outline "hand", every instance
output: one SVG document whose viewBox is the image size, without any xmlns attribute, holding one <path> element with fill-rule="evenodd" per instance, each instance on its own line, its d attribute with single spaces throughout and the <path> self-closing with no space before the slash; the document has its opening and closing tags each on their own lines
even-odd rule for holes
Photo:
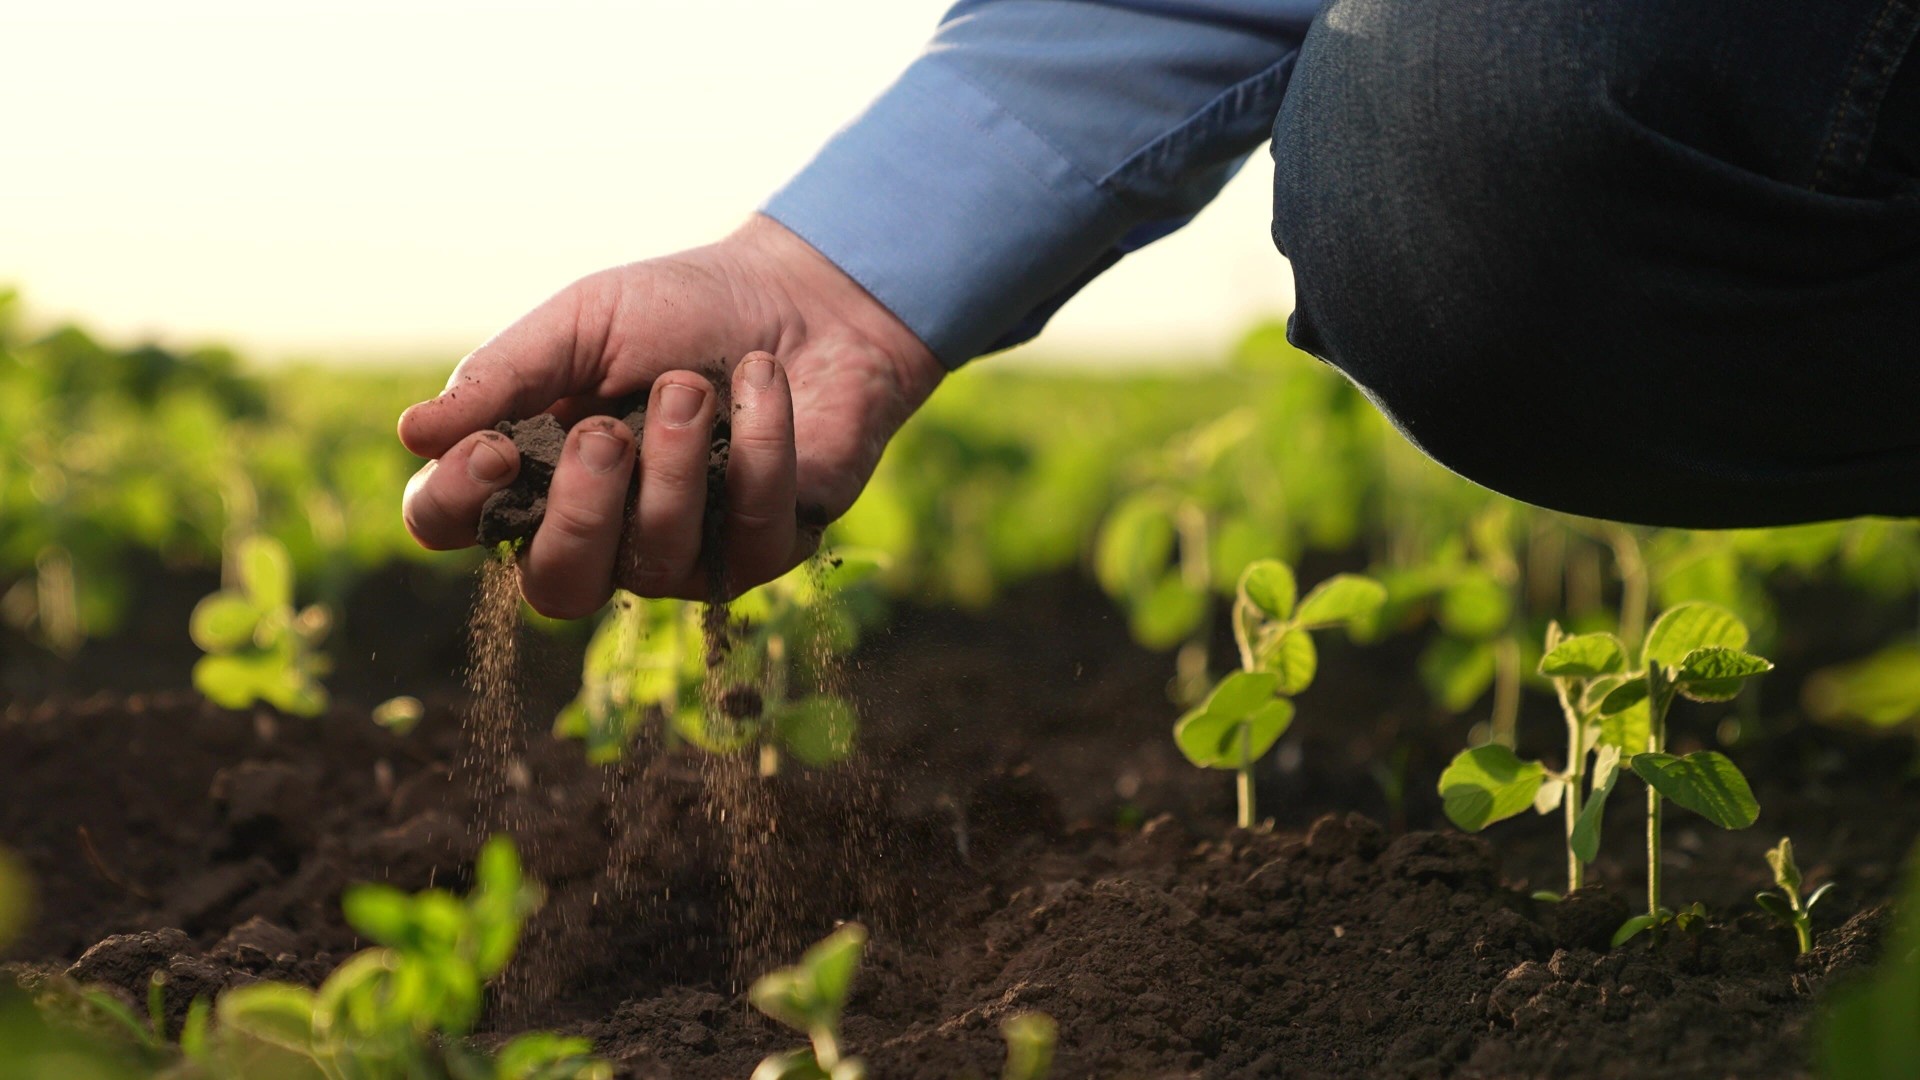
<svg viewBox="0 0 1920 1080">
<path fill-rule="evenodd" d="M 846 511 L 869 479 L 889 439 L 938 384 L 945 369 L 910 330 L 838 268 L 779 223 L 758 215 L 730 237 L 714 245 L 593 274 L 560 292 L 460 361 L 441 396 L 409 408 L 398 421 L 401 442 L 429 461 L 406 486 L 402 517 L 419 544 L 441 550 L 473 545 L 482 504 L 518 474 L 518 452 L 492 425 L 549 411 L 574 424 L 552 482 L 544 521 L 522 554 L 521 579 L 525 600 L 543 615 L 570 618 L 592 614 L 617 586 L 645 596 L 709 599 L 701 554 L 709 447 L 717 397 L 699 368 L 724 363 L 735 403 L 725 497 L 725 589 L 734 594 L 778 576 L 813 553 L 823 526 Z M 607 404 L 650 385 L 647 420 L 639 448 L 623 424 L 602 414 Z M 625 497 L 637 461 L 641 484 L 632 523 L 626 521 Z"/>
</svg>

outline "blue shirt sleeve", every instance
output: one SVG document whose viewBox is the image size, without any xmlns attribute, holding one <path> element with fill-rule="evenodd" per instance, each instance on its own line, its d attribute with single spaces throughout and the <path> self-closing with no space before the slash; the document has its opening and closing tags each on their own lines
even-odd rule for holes
<svg viewBox="0 0 1920 1080">
<path fill-rule="evenodd" d="M 1268 136 L 1307 26 L 1323 0 L 964 0 L 948 12 L 926 51 L 865 112 L 839 133 L 761 209 L 812 244 L 898 316 L 950 367 L 1030 338 L 1068 298 L 1125 254 L 1177 229 L 1218 193 L 1249 152 Z"/>
</svg>

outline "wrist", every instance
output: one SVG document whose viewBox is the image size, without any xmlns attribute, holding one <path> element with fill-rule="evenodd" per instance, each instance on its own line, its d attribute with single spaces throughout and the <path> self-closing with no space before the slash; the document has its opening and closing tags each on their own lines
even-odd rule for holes
<svg viewBox="0 0 1920 1080">
<path fill-rule="evenodd" d="M 919 390 L 915 397 L 925 397 L 947 371 L 923 341 L 897 316 L 842 269 L 798 235 L 773 218 L 757 212 L 722 242 L 745 280 L 780 304 L 779 356 L 803 349 L 827 347 L 870 349 L 892 360 L 903 386 Z"/>
</svg>

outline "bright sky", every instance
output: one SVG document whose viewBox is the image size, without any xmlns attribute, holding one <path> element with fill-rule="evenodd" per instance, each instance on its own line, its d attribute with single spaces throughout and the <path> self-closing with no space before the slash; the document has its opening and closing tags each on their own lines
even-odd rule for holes
<svg viewBox="0 0 1920 1080">
<path fill-rule="evenodd" d="M 0 284 L 18 285 L 35 315 L 79 318 L 113 335 L 152 334 L 175 343 L 224 340 L 266 357 L 456 356 L 568 280 L 601 267 L 709 241 L 733 226 L 914 56 L 947 0 L 840 0 L 834 3 L 689 0 L 48 0 L 0 17 L 7 61 L 0 65 Z M 1125 358 L 1215 353 L 1250 320 L 1291 306 L 1290 276 L 1265 239 L 1271 165 L 1263 151 L 1197 223 L 1112 270 L 1056 319 L 1042 341 L 1047 354 Z"/>
</svg>

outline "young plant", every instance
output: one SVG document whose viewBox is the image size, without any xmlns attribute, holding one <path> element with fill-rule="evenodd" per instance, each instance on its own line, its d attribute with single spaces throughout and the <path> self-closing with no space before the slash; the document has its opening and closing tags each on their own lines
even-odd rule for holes
<svg viewBox="0 0 1920 1080">
<path fill-rule="evenodd" d="M 1648 929 L 1656 931 L 1674 920 L 1674 913 L 1662 905 L 1662 824 L 1665 801 L 1671 800 L 1727 830 L 1749 827 L 1760 811 L 1745 777 L 1726 756 L 1715 751 L 1700 751 L 1681 756 L 1667 753 L 1667 714 L 1677 696 L 1701 702 L 1724 702 L 1736 697 L 1746 680 L 1772 669 L 1770 661 L 1744 651 L 1749 635 L 1746 626 L 1728 610 L 1708 603 L 1687 603 L 1667 610 L 1653 625 L 1643 646 L 1638 668 L 1606 694 L 1599 707 L 1603 725 L 1611 727 L 1611 741 L 1622 747 L 1639 747 L 1626 764 L 1647 786 L 1648 912 L 1628 920 L 1614 936 L 1617 945 Z M 1605 792 L 1595 791 L 1593 803 L 1604 803 Z"/>
<path fill-rule="evenodd" d="M 1829 881 L 1803 897 L 1801 891 L 1803 876 L 1795 860 L 1791 839 L 1783 837 L 1777 845 L 1765 854 L 1779 892 L 1762 892 L 1756 895 L 1756 904 L 1783 927 L 1791 928 L 1795 932 L 1799 953 L 1804 954 L 1812 949 L 1811 909 L 1834 885 Z"/>
<path fill-rule="evenodd" d="M 842 1056 L 840 1021 L 867 937 L 864 927 L 850 922 L 805 952 L 798 964 L 763 975 L 749 988 L 749 1002 L 766 1015 L 807 1035 L 811 1046 L 765 1058 L 752 1075 L 752 1080 L 864 1080 L 866 1069 L 858 1059 Z"/>
<path fill-rule="evenodd" d="M 356 886 L 343 899 L 350 922 L 381 945 L 348 958 L 317 990 L 290 984 L 260 981 L 228 990 L 212 1005 L 196 999 L 172 1045 L 165 1021 L 165 977 L 157 972 L 150 984 L 145 1021 L 105 991 L 81 989 L 59 980 L 41 989 L 32 1012 L 8 1018 L 6 994 L 0 989 L 0 1043 L 9 1046 L 9 1065 L 21 1044 L 29 1064 L 41 1053 L 59 1066 L 23 1075 L 108 1077 L 163 1076 L 180 1080 L 541 1080 L 611 1080 L 611 1066 L 591 1056 L 591 1041 L 536 1031 L 517 1036 L 489 1054 L 464 1040 L 478 1016 L 486 982 L 501 972 L 512 955 L 524 920 L 540 903 L 541 889 L 524 880 L 511 842 L 497 837 L 482 848 L 472 890 L 464 900 L 437 889 L 410 896 L 382 886 Z M 76 1044 L 75 1035 L 96 1036 Z"/>
<path fill-rule="evenodd" d="M 313 716 L 326 710 L 328 696 L 318 680 L 328 669 L 328 661 L 314 650 L 329 629 L 331 618 L 326 606 L 316 604 L 296 611 L 293 605 L 293 579 L 290 560 L 283 545 L 269 537 L 258 535 L 241 540 L 228 554 L 228 576 L 232 584 L 202 599 L 190 615 L 191 639 L 207 654 L 196 663 L 192 675 L 195 687 L 208 699 L 223 708 L 240 709 L 261 700 L 289 714 Z"/>
<path fill-rule="evenodd" d="M 999 1027 L 1007 1046 L 1007 1057 L 1001 1080 L 1045 1080 L 1051 1070 L 1057 1038 L 1057 1024 L 1046 1013 L 1026 1012 L 1009 1017 Z"/>
<path fill-rule="evenodd" d="M 722 699 L 722 716 L 740 723 L 743 733 L 759 746 L 761 775 L 777 774 L 783 753 L 807 765 L 821 767 L 840 762 L 851 754 L 859 720 L 852 703 L 823 684 L 824 671 L 812 671 L 813 693 L 795 693 L 809 662 L 817 669 L 857 644 L 865 585 L 885 567 L 878 553 L 838 551 L 822 563 L 806 565 L 735 600 L 730 611 L 739 631 L 731 659 L 740 687 L 753 687 L 743 708 Z"/>
<path fill-rule="evenodd" d="M 1384 588 L 1371 579 L 1346 573 L 1325 580 L 1296 603 L 1297 587 L 1292 571 L 1278 560 L 1260 560 L 1249 565 L 1239 578 L 1232 620 L 1241 669 L 1224 676 L 1202 703 L 1177 721 L 1173 735 L 1182 753 L 1197 767 L 1235 770 L 1237 774 L 1238 826 L 1251 829 L 1256 817 L 1253 766 L 1289 727 L 1295 711 L 1291 698 L 1308 688 L 1317 672 L 1318 657 L 1310 631 L 1338 626 L 1352 627 L 1369 619 L 1384 599 Z"/>
<path fill-rule="evenodd" d="M 737 753 L 759 748 L 763 772 L 775 772 L 782 752 L 812 767 L 832 764 L 850 755 L 858 720 L 850 701 L 823 690 L 797 696 L 793 691 L 799 662 L 843 653 L 856 643 L 866 597 L 862 586 L 883 567 L 877 556 L 840 552 L 824 566 L 805 565 L 736 599 L 728 608 L 736 630 L 731 650 L 720 669 L 727 683 L 714 702 L 702 703 L 710 684 L 701 605 L 672 600 L 643 600 L 621 592 L 593 635 L 584 660 L 580 692 L 555 720 L 555 734 L 584 740 L 590 761 L 615 762 L 654 717 L 664 718 L 664 734 L 712 753 Z"/>
<path fill-rule="evenodd" d="M 1212 681 L 1210 646 L 1216 590 L 1229 584 L 1216 573 L 1216 563 L 1230 570 L 1232 553 L 1218 550 L 1249 534 L 1259 535 L 1244 519 L 1229 514 L 1243 499 L 1244 486 L 1235 470 L 1235 453 L 1258 428 L 1253 410 L 1239 409 L 1210 421 L 1154 450 L 1141 465 L 1146 485 L 1119 502 L 1100 525 L 1095 548 L 1095 576 L 1105 591 L 1128 609 L 1130 628 L 1137 642 L 1154 649 L 1178 648 L 1171 697 L 1184 707 L 1202 698 Z"/>
<path fill-rule="evenodd" d="M 1599 704 L 1624 679 L 1628 652 L 1616 636 L 1602 633 L 1567 636 L 1555 622 L 1548 627 L 1539 673 L 1553 683 L 1565 719 L 1567 735 L 1565 767 L 1557 772 L 1541 762 L 1520 759 L 1508 746 L 1498 742 L 1468 749 L 1456 756 L 1440 777 L 1438 788 L 1448 818 L 1471 833 L 1531 808 L 1543 815 L 1563 808 L 1568 892 L 1583 887 L 1585 866 L 1597 856 L 1605 797 L 1612 791 L 1624 746 L 1605 740 Z"/>
</svg>

